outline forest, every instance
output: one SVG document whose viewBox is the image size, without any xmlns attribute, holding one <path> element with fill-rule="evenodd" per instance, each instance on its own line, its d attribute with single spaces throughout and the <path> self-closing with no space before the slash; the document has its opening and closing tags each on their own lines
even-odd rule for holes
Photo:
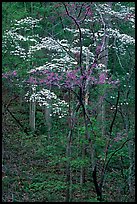
<svg viewBox="0 0 137 204">
<path fill-rule="evenodd" d="M 135 2 L 2 2 L 2 202 L 126 202 L 135 202 Z"/>
</svg>

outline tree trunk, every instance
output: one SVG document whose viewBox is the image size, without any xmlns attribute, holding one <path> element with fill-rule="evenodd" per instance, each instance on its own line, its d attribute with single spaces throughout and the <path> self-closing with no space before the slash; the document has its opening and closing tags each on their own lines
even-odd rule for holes
<svg viewBox="0 0 137 204">
<path fill-rule="evenodd" d="M 69 90 L 69 125 L 70 129 L 67 137 L 66 155 L 67 160 L 66 169 L 66 178 L 67 188 L 65 202 L 71 202 L 72 198 L 72 181 L 71 166 L 71 152 L 72 138 L 73 130 L 75 123 L 72 119 L 75 117 L 76 111 L 74 113 L 72 109 L 71 111 L 71 93 Z"/>
<path fill-rule="evenodd" d="M 103 69 L 107 69 L 108 63 L 108 50 L 109 40 L 109 36 L 106 30 L 106 28 L 111 27 L 111 21 L 110 16 L 105 14 L 103 16 L 100 12 L 100 14 L 102 21 L 102 22 L 104 26 L 104 34 L 102 42 L 102 45 L 99 56 L 99 63 L 105 65 L 105 68 Z M 106 133 L 105 130 L 106 129 L 105 126 L 105 114 L 106 116 L 105 104 L 104 102 L 100 100 L 100 95 L 99 97 L 100 102 L 99 111 L 99 120 L 101 124 L 101 132 L 103 137 L 104 137 Z M 100 89 L 102 98 L 104 95 L 105 97 L 106 92 L 106 88 L 104 87 L 101 87 Z M 110 8 L 112 7 L 112 2 L 109 2 L 107 3 Z"/>
<path fill-rule="evenodd" d="M 71 146 L 72 132 L 72 128 L 69 132 L 67 139 L 67 143 L 66 154 L 67 159 L 66 174 L 66 179 L 67 187 L 66 198 L 66 202 L 71 202 L 72 197 L 72 193 L 71 188 L 72 183 L 71 168 L 71 163 L 70 165 L 71 159 Z"/>
<path fill-rule="evenodd" d="M 129 175 L 128 179 L 129 191 L 131 196 L 134 196 L 135 192 L 134 191 L 134 182 L 133 180 L 135 172 L 134 164 L 135 166 L 134 155 L 134 145 L 132 140 L 130 141 L 128 141 L 128 146 L 129 160 L 130 164 L 129 169 Z"/>
<path fill-rule="evenodd" d="M 46 107 L 45 105 L 44 109 L 45 107 L 45 126 L 47 127 L 48 131 L 48 139 L 50 139 L 51 133 L 51 115 L 50 117 L 51 111 L 51 107 Z M 50 103 L 50 101 L 47 102 Z"/>
<path fill-rule="evenodd" d="M 85 84 L 85 93 L 84 102 L 85 110 L 88 105 L 89 93 L 89 81 L 90 80 L 86 79 Z M 85 183 L 86 170 L 85 167 L 81 166 L 80 181 L 81 186 L 83 183 Z M 89 67 L 89 50 L 87 50 L 86 57 L 86 71 L 88 71 Z M 84 160 L 86 155 L 86 147 L 85 143 L 83 143 L 82 150 L 82 160 Z M 86 135 L 87 133 L 85 132 L 85 140 L 87 140 L 87 136 Z"/>
<path fill-rule="evenodd" d="M 134 159 L 135 157 L 134 153 L 135 151 L 134 146 L 134 142 L 133 140 L 129 140 L 128 143 L 128 147 L 129 163 L 129 170 L 128 183 L 130 195 L 133 196 L 135 195 L 134 180 L 135 167 L 135 163 Z M 129 127 L 130 129 L 129 120 L 129 112 L 127 109 L 127 114 L 125 116 L 125 128 L 127 137 L 129 134 L 130 136 L 130 132 Z"/>
<path fill-rule="evenodd" d="M 103 68 L 105 73 L 103 74 L 107 74 L 106 70 L 108 65 L 108 50 L 109 40 L 109 36 L 106 29 L 107 28 L 111 27 L 111 17 L 109 15 L 103 14 L 99 11 L 99 14 L 102 20 L 102 22 L 104 29 L 104 36 L 103 36 L 101 48 L 100 53 L 98 57 L 99 61 L 98 59 L 99 64 L 103 64 L 104 66 Z M 100 100 L 99 106 L 98 113 L 99 111 L 98 118 L 99 124 L 101 124 L 101 131 L 102 137 L 105 137 L 106 135 L 105 118 L 106 113 L 105 104 L 103 99 L 101 99 L 102 97 L 104 98 L 106 94 L 106 88 L 104 83 L 103 87 L 100 87 L 99 92 L 100 90 L 99 102 Z M 103 182 L 99 184 L 99 182 L 97 180 L 96 172 L 97 174 L 96 164 L 92 174 L 95 188 L 98 200 L 102 201 L 102 194 Z M 107 3 L 110 8 L 112 7 L 112 2 L 109 2 Z"/>
<path fill-rule="evenodd" d="M 36 106 L 35 95 L 30 102 L 30 127 L 32 131 L 35 131 L 35 118 Z M 35 87 L 32 87 L 32 94 L 35 94 Z"/>
<path fill-rule="evenodd" d="M 98 200 L 101 201 L 102 201 L 102 190 L 99 185 L 97 179 L 97 172 L 96 165 L 95 165 L 92 176 L 93 177 L 93 181 L 95 186 L 97 197 Z"/>
<path fill-rule="evenodd" d="M 81 184 L 85 183 L 85 179 L 86 171 L 85 167 L 81 166 L 80 175 L 80 184 L 83 185 Z M 82 149 L 82 160 L 84 160 L 86 155 L 86 146 L 83 142 Z"/>
</svg>

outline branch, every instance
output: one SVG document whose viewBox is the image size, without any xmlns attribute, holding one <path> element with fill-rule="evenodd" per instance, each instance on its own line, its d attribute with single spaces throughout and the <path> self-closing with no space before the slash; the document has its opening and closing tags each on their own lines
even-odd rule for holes
<svg viewBox="0 0 137 204">
<path fill-rule="evenodd" d="M 22 129 L 24 132 L 24 134 L 25 132 L 28 136 L 29 134 L 27 131 L 20 122 L 12 113 L 8 108 L 9 107 L 5 107 L 8 112 L 17 123 Z"/>
<path fill-rule="evenodd" d="M 67 54 L 75 60 L 76 60 L 74 56 L 62 45 L 57 41 L 56 40 L 54 36 L 53 38 L 53 35 L 49 33 L 48 33 L 56 42 L 58 44 L 65 50 Z"/>
<path fill-rule="evenodd" d="M 82 94 L 81 92 L 79 96 L 74 90 L 71 90 L 76 96 L 79 102 L 77 105 L 76 111 L 77 113 L 81 106 L 82 106 L 84 116 L 86 116 L 92 128 L 92 131 L 95 137 L 96 137 L 96 135 L 93 129 L 92 121 L 91 120 L 87 112 L 86 111 L 83 101 L 81 97 L 81 93 Z M 90 138 L 88 138 L 88 139 L 90 143 Z"/>
<path fill-rule="evenodd" d="M 102 193 L 97 181 L 97 177 L 96 172 L 97 172 L 96 167 L 95 165 L 92 175 L 93 179 L 93 180 L 95 187 L 98 199 L 99 200 L 101 201 L 102 199 Z"/>
<path fill-rule="evenodd" d="M 110 136 L 113 128 L 113 127 L 116 117 L 117 112 L 118 110 L 117 111 L 118 107 L 117 108 L 119 100 L 120 95 L 120 91 L 118 91 L 118 95 L 116 104 L 116 108 L 112 122 L 110 126 L 109 132 L 110 134 Z"/>
<path fill-rule="evenodd" d="M 83 7 L 85 3 L 82 3 L 81 7 L 80 8 L 79 14 L 78 14 L 77 18 L 79 18 Z"/>
<path fill-rule="evenodd" d="M 109 163 L 111 159 L 118 151 L 122 149 L 127 142 L 135 138 L 130 138 L 126 140 L 121 146 L 122 147 L 120 147 L 113 152 L 106 163 L 105 167 L 104 168 L 103 173 L 100 184 L 100 188 L 102 188 L 105 174 L 106 171 Z"/>
<path fill-rule="evenodd" d="M 126 140 L 121 146 L 122 147 L 120 147 L 113 152 L 109 158 L 106 164 L 105 171 L 106 171 L 108 165 L 112 157 L 121 149 L 122 149 L 127 142 L 134 139 L 135 138 L 130 138 Z"/>
<path fill-rule="evenodd" d="M 3 105 L 6 109 L 10 106 L 11 102 L 19 97 L 20 96 L 16 96 L 12 98 L 11 98 L 7 105 L 3 104 Z"/>
<path fill-rule="evenodd" d="M 80 27 L 78 23 L 74 17 L 70 15 L 66 6 L 64 2 L 63 4 L 64 6 L 67 14 L 75 23 L 77 25 L 79 32 L 79 39 L 80 47 L 80 51 L 79 64 L 81 69 L 81 73 L 83 76 L 83 71 L 81 66 L 82 64 L 82 35 Z"/>
<path fill-rule="evenodd" d="M 95 4 L 95 6 L 97 9 L 99 14 L 102 21 L 102 23 L 104 27 L 104 33 L 103 40 L 101 48 L 101 52 L 103 49 L 105 44 L 106 32 L 106 25 L 104 21 L 103 17 L 98 6 Z"/>
</svg>

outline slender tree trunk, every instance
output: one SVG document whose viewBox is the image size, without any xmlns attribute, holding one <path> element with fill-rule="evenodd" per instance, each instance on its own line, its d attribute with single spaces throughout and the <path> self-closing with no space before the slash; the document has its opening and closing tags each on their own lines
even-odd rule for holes
<svg viewBox="0 0 137 204">
<path fill-rule="evenodd" d="M 128 183 L 130 195 L 133 196 L 135 194 L 134 189 L 134 182 L 133 180 L 135 171 L 133 170 L 135 170 L 134 167 L 135 163 L 134 158 L 134 149 L 135 151 L 134 146 L 134 142 L 133 140 L 129 140 L 128 143 L 128 147 L 129 163 L 129 170 Z M 129 135 L 130 134 L 129 125 L 129 120 L 128 116 L 129 114 L 127 111 L 127 115 L 125 117 L 125 123 L 126 135 Z"/>
<path fill-rule="evenodd" d="M 92 176 L 93 178 L 93 180 L 95 187 L 97 195 L 97 199 L 100 201 L 102 201 L 102 190 L 99 185 L 97 179 L 97 170 L 96 165 L 95 165 Z"/>
<path fill-rule="evenodd" d="M 34 96 L 30 102 L 30 127 L 32 131 L 35 131 L 35 119 L 36 105 L 35 97 Z M 32 87 L 32 94 L 35 94 L 35 87 Z"/>
<path fill-rule="evenodd" d="M 45 126 L 47 127 L 48 131 L 48 139 L 50 139 L 51 135 L 51 115 L 50 117 L 51 111 L 51 107 L 46 107 L 45 105 L 44 109 L 45 107 Z M 47 102 L 50 103 L 50 101 Z"/>
<path fill-rule="evenodd" d="M 104 28 L 104 34 L 102 42 L 101 53 L 99 55 L 99 63 L 100 63 L 106 66 L 105 67 L 104 69 L 107 69 L 108 63 L 108 51 L 109 39 L 109 35 L 107 35 L 107 33 L 106 28 L 111 27 L 111 21 L 110 16 L 105 14 L 103 16 L 100 12 L 100 14 Z M 106 127 L 105 122 L 105 118 L 106 112 L 105 107 L 105 103 L 101 101 L 100 103 L 99 110 L 99 120 L 101 123 L 101 132 L 103 137 L 104 137 L 106 133 L 105 131 Z M 104 87 L 102 88 L 100 88 L 101 94 L 103 96 L 107 95 L 106 94 L 106 88 Z M 109 2 L 107 3 L 109 7 L 112 7 L 112 2 Z M 100 97 L 99 95 L 99 99 L 100 101 Z"/>
<path fill-rule="evenodd" d="M 106 70 L 108 65 L 108 50 L 109 40 L 109 36 L 106 29 L 107 28 L 111 27 L 111 17 L 109 15 L 103 14 L 99 11 L 99 14 L 101 18 L 102 23 L 104 30 L 104 36 L 103 36 L 101 48 L 100 53 L 98 57 L 99 59 L 99 63 L 104 65 L 105 67 L 103 68 L 105 73 L 103 74 L 107 74 Z M 106 87 L 101 87 L 99 91 L 100 91 L 99 101 L 100 101 L 99 111 L 98 118 L 99 124 L 101 124 L 101 131 L 102 137 L 105 137 L 106 135 L 106 126 L 105 122 L 106 114 L 105 104 L 103 100 L 101 100 L 102 97 L 105 97 L 106 93 Z M 99 183 L 97 180 L 97 175 L 96 177 L 97 171 L 96 165 L 95 165 L 92 176 L 93 176 L 93 179 L 96 191 L 97 196 L 100 201 L 102 200 L 102 195 L 103 181 L 100 186 Z M 110 8 L 112 7 L 112 2 L 109 2 L 107 3 Z M 101 95 L 101 98 L 100 97 Z"/>
<path fill-rule="evenodd" d="M 89 83 L 89 81 L 88 78 L 85 82 L 85 92 L 84 103 L 85 109 L 88 105 L 89 93 L 89 85 L 88 87 Z M 86 170 L 85 167 L 81 166 L 80 182 L 81 186 L 84 182 L 85 183 Z M 89 50 L 87 50 L 86 57 L 86 71 L 88 71 L 89 67 Z M 84 160 L 86 155 L 86 147 L 85 143 L 83 143 L 82 150 L 82 160 Z M 85 140 L 87 140 L 87 135 L 86 137 L 87 132 L 86 134 L 85 132 Z"/>
<path fill-rule="evenodd" d="M 85 183 L 86 170 L 85 167 L 81 166 L 80 175 L 80 184 L 83 185 L 81 184 Z M 82 149 L 82 160 L 84 160 L 86 155 L 86 146 L 83 142 Z"/>
<path fill-rule="evenodd" d="M 30 126 L 32 131 L 35 131 L 35 110 L 36 106 L 35 101 L 31 101 L 30 104 Z"/>
<path fill-rule="evenodd" d="M 85 86 L 85 107 L 89 106 L 88 105 L 89 95 L 89 79 L 86 79 Z M 89 69 L 89 50 L 87 50 L 86 59 L 86 71 L 90 70 Z"/>
<path fill-rule="evenodd" d="M 69 124 L 69 128 L 70 128 L 67 138 L 66 154 L 67 161 L 66 168 L 66 181 L 67 185 L 66 198 L 65 202 L 71 202 L 72 198 L 72 189 L 71 191 L 72 181 L 71 166 L 71 151 L 72 139 L 73 129 L 75 124 L 74 124 L 72 119 L 75 117 L 75 111 L 74 113 L 71 109 L 71 93 L 69 90 L 69 122 L 68 120 Z"/>
<path fill-rule="evenodd" d="M 134 145 L 132 140 L 130 141 L 128 141 L 128 146 L 129 160 L 130 164 L 129 169 L 129 173 L 128 182 L 130 195 L 133 196 L 135 192 L 134 191 L 134 185 L 133 187 L 134 183 L 133 181 L 134 175 L 135 172 L 133 171 L 135 170 L 134 167 L 135 162 L 134 159 L 134 152 L 133 154 L 134 150 L 134 147 L 133 149 Z"/>
<path fill-rule="evenodd" d="M 71 159 L 71 148 L 72 132 L 72 128 L 69 132 L 67 139 L 67 143 L 66 154 L 67 159 L 66 174 L 66 179 L 67 187 L 66 198 L 66 202 L 71 202 L 72 196 L 71 186 L 72 182 L 71 169 L 71 163 L 70 165 Z"/>
</svg>

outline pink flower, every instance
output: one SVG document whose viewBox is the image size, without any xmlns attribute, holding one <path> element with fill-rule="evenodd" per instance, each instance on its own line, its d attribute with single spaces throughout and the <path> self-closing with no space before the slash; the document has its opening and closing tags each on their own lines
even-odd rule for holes
<svg viewBox="0 0 137 204">
<path fill-rule="evenodd" d="M 2 74 L 2 78 L 8 78 L 7 74 Z"/>
<path fill-rule="evenodd" d="M 105 73 L 101 73 L 99 77 L 99 84 L 104 84 L 105 82 L 106 77 Z"/>
<path fill-rule="evenodd" d="M 43 83 L 46 81 L 43 79 L 42 79 L 38 82 Z"/>
<path fill-rule="evenodd" d="M 37 82 L 35 78 L 34 77 L 30 77 L 28 81 L 29 83 L 36 84 Z"/>
<path fill-rule="evenodd" d="M 73 9 L 75 6 L 74 2 L 71 6 L 72 6 Z"/>
<path fill-rule="evenodd" d="M 99 45 L 98 45 L 96 49 L 96 54 L 100 54 L 101 48 L 103 46 Z"/>
<path fill-rule="evenodd" d="M 98 65 L 96 63 L 93 63 L 91 68 L 94 68 Z"/>
<path fill-rule="evenodd" d="M 17 74 L 16 70 L 15 72 L 14 70 L 12 74 L 14 75 L 12 76 L 14 76 L 18 75 Z"/>
</svg>

